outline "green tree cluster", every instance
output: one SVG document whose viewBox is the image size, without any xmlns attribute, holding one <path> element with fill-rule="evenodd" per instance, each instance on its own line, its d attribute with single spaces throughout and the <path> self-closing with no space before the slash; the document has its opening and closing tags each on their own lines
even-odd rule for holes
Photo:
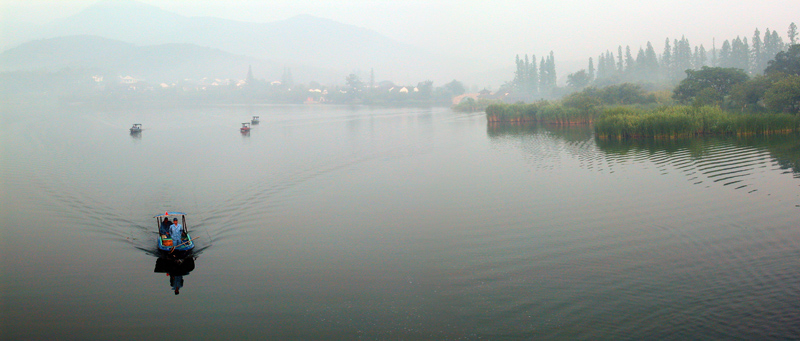
<svg viewBox="0 0 800 341">
<path fill-rule="evenodd" d="M 687 70 L 687 77 L 673 90 L 673 97 L 682 104 L 705 105 L 714 105 L 731 108 L 749 112 L 760 112 L 764 111 L 781 112 L 796 114 L 800 111 L 800 43 L 792 46 L 786 51 L 782 51 L 776 54 L 774 59 L 767 62 L 764 75 L 760 75 L 750 78 L 743 70 L 736 68 L 704 67 L 700 70 Z"/>
</svg>

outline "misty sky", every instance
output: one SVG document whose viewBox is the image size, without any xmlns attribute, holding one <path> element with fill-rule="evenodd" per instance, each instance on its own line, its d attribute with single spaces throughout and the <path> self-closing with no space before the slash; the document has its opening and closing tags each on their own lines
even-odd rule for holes
<svg viewBox="0 0 800 341">
<path fill-rule="evenodd" d="M 293 0 L 258 1 L 254 0 L 140 0 L 146 3 L 186 16 L 211 16 L 250 22 L 267 22 L 285 19 L 301 14 L 308 14 L 374 30 L 391 38 L 432 50 L 443 50 L 479 59 L 511 63 L 515 54 L 531 53 L 541 56 L 553 50 L 558 61 L 578 60 L 585 61 L 608 49 L 615 53 L 617 45 L 630 45 L 633 51 L 651 41 L 659 54 L 666 38 L 675 39 L 684 34 L 693 46 L 702 44 L 710 50 L 712 38 L 717 38 L 717 48 L 725 40 L 741 35 L 751 39 L 755 28 L 777 30 L 784 39 L 790 22 L 800 25 L 800 1 L 794 0 L 635 0 L 598 1 L 580 0 L 538 1 L 465 1 L 443 0 L 374 1 L 360 0 L 335 1 Z M 2 19 L 41 23 L 76 13 L 97 0 L 0 0 Z"/>
</svg>

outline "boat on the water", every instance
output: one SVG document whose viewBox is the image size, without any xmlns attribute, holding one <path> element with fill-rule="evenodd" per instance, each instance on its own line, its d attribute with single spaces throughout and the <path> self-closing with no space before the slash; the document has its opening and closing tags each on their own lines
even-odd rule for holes
<svg viewBox="0 0 800 341">
<path fill-rule="evenodd" d="M 137 123 L 135 125 L 134 123 L 130 129 L 130 133 L 134 134 L 135 133 L 140 133 L 142 130 L 142 125 Z"/>
<path fill-rule="evenodd" d="M 158 249 L 163 253 L 178 257 L 189 255 L 194 247 L 194 244 L 192 238 L 188 232 L 186 221 L 185 213 L 179 212 L 166 212 L 155 216 L 154 217 L 156 221 L 159 233 L 157 240 Z M 173 219 L 178 219 L 178 221 L 182 226 L 182 235 L 181 240 L 177 241 L 173 240 L 169 234 L 169 226 L 172 225 Z M 167 233 L 163 233 L 166 229 Z"/>
<path fill-rule="evenodd" d="M 240 132 L 243 133 L 249 133 L 251 128 L 250 125 L 252 123 L 248 122 L 244 122 L 243 124 L 242 122 L 242 127 L 240 128 Z"/>
<path fill-rule="evenodd" d="M 259 116 L 253 116 L 252 121 L 251 119 L 251 124 L 255 125 L 259 124 L 260 121 Z"/>
</svg>

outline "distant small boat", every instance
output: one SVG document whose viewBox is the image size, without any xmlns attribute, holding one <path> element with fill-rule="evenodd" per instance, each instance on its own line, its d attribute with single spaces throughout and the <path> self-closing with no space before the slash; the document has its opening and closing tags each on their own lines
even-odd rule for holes
<svg viewBox="0 0 800 341">
<path fill-rule="evenodd" d="M 157 243 L 158 249 L 163 253 L 173 255 L 178 257 L 188 255 L 194 247 L 194 244 L 191 236 L 189 235 L 186 223 L 185 213 L 179 212 L 165 212 L 165 213 L 154 216 L 157 224 L 159 233 Z M 163 234 L 162 223 L 166 227 L 173 219 L 178 219 L 182 226 L 182 238 L 178 241 L 173 240 L 169 234 Z"/>
<path fill-rule="evenodd" d="M 242 127 L 240 128 L 240 132 L 243 133 L 249 133 L 251 128 L 249 122 L 244 122 L 243 124 L 242 122 Z"/>
<path fill-rule="evenodd" d="M 133 124 L 131 128 L 130 127 L 130 132 L 133 133 L 140 133 L 142 130 L 142 125 L 140 124 Z"/>
<path fill-rule="evenodd" d="M 255 125 L 259 124 L 260 120 L 259 122 L 259 116 L 253 116 L 252 121 L 251 119 L 251 124 Z"/>
</svg>

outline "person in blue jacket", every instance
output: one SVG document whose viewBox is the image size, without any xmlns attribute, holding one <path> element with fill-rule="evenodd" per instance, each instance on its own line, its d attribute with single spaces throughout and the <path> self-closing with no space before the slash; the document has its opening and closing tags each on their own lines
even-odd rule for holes
<svg viewBox="0 0 800 341">
<path fill-rule="evenodd" d="M 170 234 L 173 241 L 173 248 L 179 246 L 182 242 L 182 225 L 179 223 L 177 218 L 173 218 L 173 223 L 170 227 Z"/>
</svg>

